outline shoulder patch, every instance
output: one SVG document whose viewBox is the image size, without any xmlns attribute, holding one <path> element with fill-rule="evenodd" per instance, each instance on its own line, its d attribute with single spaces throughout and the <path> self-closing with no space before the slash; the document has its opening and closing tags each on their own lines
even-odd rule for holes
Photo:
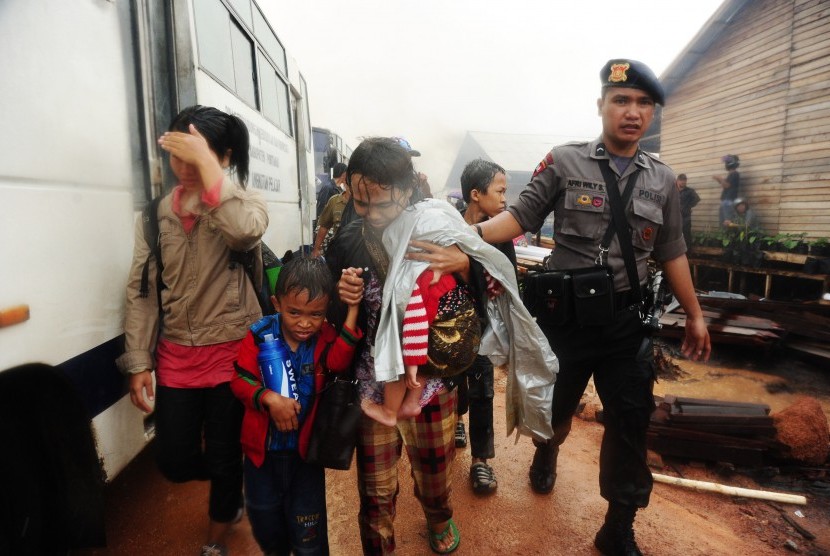
<svg viewBox="0 0 830 556">
<path fill-rule="evenodd" d="M 548 167 L 554 164 L 554 161 L 552 151 L 548 152 L 544 159 L 539 163 L 533 173 L 534 179 L 538 175 Z"/>
</svg>

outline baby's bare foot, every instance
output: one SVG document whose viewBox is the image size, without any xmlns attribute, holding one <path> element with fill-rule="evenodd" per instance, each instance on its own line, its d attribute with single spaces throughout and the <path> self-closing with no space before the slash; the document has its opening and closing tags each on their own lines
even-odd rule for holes
<svg viewBox="0 0 830 556">
<path fill-rule="evenodd" d="M 388 410 L 382 406 L 367 399 L 361 400 L 361 407 L 364 413 L 371 418 L 384 425 L 391 427 L 396 426 L 397 420 L 397 415 L 393 412 Z"/>
</svg>

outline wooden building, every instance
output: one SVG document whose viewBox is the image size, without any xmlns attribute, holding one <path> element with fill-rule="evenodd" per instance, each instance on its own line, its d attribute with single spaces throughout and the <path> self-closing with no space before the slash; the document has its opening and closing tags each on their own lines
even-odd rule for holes
<svg viewBox="0 0 830 556">
<path fill-rule="evenodd" d="M 693 230 L 716 229 L 721 187 L 711 176 L 726 174 L 721 157 L 729 153 L 740 156 L 741 197 L 747 198 L 759 216 L 762 228 L 768 233 L 806 233 L 809 238 L 830 237 L 830 0 L 726 0 L 680 55 L 660 77 L 667 90 L 667 102 L 657 122 L 661 157 L 678 173 L 687 173 L 689 185 L 697 190 L 702 200 L 693 212 Z"/>
</svg>

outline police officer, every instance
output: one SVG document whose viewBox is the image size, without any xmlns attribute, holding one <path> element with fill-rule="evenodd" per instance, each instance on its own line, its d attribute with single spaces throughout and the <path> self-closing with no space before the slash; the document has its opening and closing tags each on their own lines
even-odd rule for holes
<svg viewBox="0 0 830 556">
<path fill-rule="evenodd" d="M 611 218 L 608 192 L 601 165 L 609 165 L 621 195 L 633 174 L 635 185 L 624 210 L 634 255 L 631 267 L 641 289 L 647 282 L 647 258 L 658 260 L 688 318 L 681 353 L 694 360 L 708 360 L 711 343 L 691 281 L 674 174 L 668 166 L 639 148 L 639 141 L 652 123 L 656 104 L 664 104 L 664 90 L 650 68 L 634 60 L 616 59 L 606 62 L 600 73 L 602 88 L 597 104 L 602 121 L 602 135 L 595 141 L 561 145 L 553 148 L 536 168 L 532 179 L 515 204 L 499 215 L 474 227 L 487 243 L 503 242 L 526 231 L 537 232 L 552 210 L 556 245 L 549 262 L 555 270 L 574 270 L 594 265 Z M 632 289 L 618 234 L 614 234 L 605 257 L 613 272 L 615 313 L 609 324 L 580 326 L 574 321 L 544 330 L 560 363 L 552 407 L 554 439 L 545 443 L 534 441 L 536 452 L 528 474 L 534 492 L 549 493 L 555 484 L 558 449 L 570 431 L 571 419 L 591 374 L 603 405 L 605 429 L 600 450 L 600 493 L 609 503 L 605 521 L 595 537 L 595 546 L 604 554 L 641 555 L 634 538 L 633 523 L 637 509 L 647 506 L 653 482 L 646 460 L 646 432 L 653 405 L 652 346 L 635 301 L 641 297 Z"/>
</svg>

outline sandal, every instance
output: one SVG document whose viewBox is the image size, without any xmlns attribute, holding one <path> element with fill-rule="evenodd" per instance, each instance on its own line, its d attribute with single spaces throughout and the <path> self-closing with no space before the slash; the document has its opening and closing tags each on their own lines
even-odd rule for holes
<svg viewBox="0 0 830 556">
<path fill-rule="evenodd" d="M 439 533 L 435 533 L 428 525 L 428 535 L 430 547 L 432 551 L 438 554 L 450 554 L 458 548 L 460 541 L 460 533 L 452 518 L 450 518 L 445 529 Z M 450 533 L 453 535 L 454 540 L 452 544 L 445 549 L 441 549 L 439 545 Z"/>
</svg>

